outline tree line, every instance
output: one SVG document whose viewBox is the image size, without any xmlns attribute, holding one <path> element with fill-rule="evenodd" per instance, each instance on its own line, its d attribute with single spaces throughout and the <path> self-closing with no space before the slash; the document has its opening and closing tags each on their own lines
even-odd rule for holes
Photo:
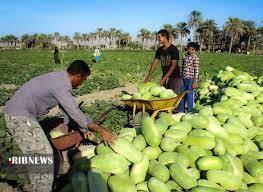
<svg viewBox="0 0 263 192">
<path fill-rule="evenodd" d="M 188 41 L 198 42 L 200 51 L 205 50 L 209 52 L 212 51 L 221 51 L 236 52 L 242 50 L 248 52 L 263 48 L 263 26 L 257 26 L 255 21 L 249 20 L 245 20 L 235 17 L 229 17 L 223 26 L 224 27 L 219 27 L 215 20 L 211 19 L 204 19 L 203 15 L 200 11 L 194 10 L 188 16 L 188 21 L 179 22 L 175 25 L 169 24 L 164 24 L 162 27 L 170 32 L 171 36 L 170 37 L 171 41 L 180 47 L 182 51 Z M 0 41 L 6 45 L 6 47 L 16 47 L 18 43 L 23 48 L 50 48 L 55 45 L 66 49 L 70 48 L 83 49 L 92 49 L 98 46 L 106 48 L 120 48 L 124 47 L 137 48 L 157 48 L 157 41 L 156 39 L 157 31 L 151 31 L 145 28 L 140 29 L 135 39 L 130 34 L 119 29 L 113 28 L 108 29 L 98 28 L 95 32 L 85 33 L 81 33 L 77 32 L 71 37 L 67 35 L 62 35 L 57 32 L 50 34 L 36 33 L 38 34 L 24 34 L 19 38 L 11 34 L 1 37 Z"/>
</svg>

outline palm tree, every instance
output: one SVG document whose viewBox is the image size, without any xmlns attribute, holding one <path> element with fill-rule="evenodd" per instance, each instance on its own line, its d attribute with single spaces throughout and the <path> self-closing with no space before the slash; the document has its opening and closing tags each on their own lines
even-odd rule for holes
<svg viewBox="0 0 263 192">
<path fill-rule="evenodd" d="M 165 29 L 170 33 L 170 37 L 171 43 L 173 41 L 175 32 L 175 28 L 170 24 L 164 24 L 163 27 Z"/>
<path fill-rule="evenodd" d="M 230 37 L 231 38 L 229 48 L 229 53 L 231 53 L 233 43 L 234 39 L 241 35 L 242 34 L 244 30 L 243 28 L 243 24 L 241 20 L 239 18 L 229 17 L 226 23 L 225 24 L 224 28 L 228 33 L 228 34 Z"/>
<path fill-rule="evenodd" d="M 157 34 L 158 32 L 157 31 L 153 31 L 151 34 L 151 39 L 155 40 L 154 41 L 154 46 L 156 50 L 157 48 Z"/>
<path fill-rule="evenodd" d="M 96 34 L 98 37 L 98 43 L 100 47 L 100 40 L 102 36 L 103 30 L 103 28 L 97 28 Z"/>
<path fill-rule="evenodd" d="M 12 47 L 14 43 L 15 48 L 16 46 L 16 44 L 18 40 L 18 37 L 15 36 L 11 34 L 9 35 L 9 39 Z"/>
<path fill-rule="evenodd" d="M 69 47 L 71 43 L 72 45 L 72 41 L 71 38 L 67 35 L 63 36 L 61 37 L 63 38 L 61 38 L 64 45 L 65 45 L 66 49 L 70 48 Z"/>
<path fill-rule="evenodd" d="M 122 30 L 118 29 L 119 30 L 116 30 L 115 35 L 117 38 L 118 46 L 120 49 L 121 44 Z"/>
<path fill-rule="evenodd" d="M 142 27 L 139 31 L 138 35 L 136 36 L 141 39 L 141 42 L 143 48 L 144 42 L 145 31 L 148 29 L 143 28 Z"/>
<path fill-rule="evenodd" d="M 207 19 L 209 20 L 205 20 L 201 25 L 201 28 L 203 28 L 205 35 L 207 38 L 207 42 L 208 48 L 207 46 L 208 52 L 210 52 L 211 48 L 211 44 L 213 47 L 214 41 L 214 33 L 215 33 L 217 29 L 217 25 L 215 21 L 216 20 L 211 19 Z"/>
<path fill-rule="evenodd" d="M 247 37 L 248 37 L 247 48 L 247 52 L 251 51 L 250 50 L 250 47 L 251 37 L 256 34 L 257 30 L 256 32 L 256 23 L 254 21 L 248 20 L 244 20 L 246 21 L 242 21 L 244 26 L 244 31 Z"/>
<path fill-rule="evenodd" d="M 45 34 L 41 33 L 37 35 L 36 40 L 37 47 L 42 48 L 44 47 L 44 43 L 45 39 L 44 41 L 45 37 Z"/>
<path fill-rule="evenodd" d="M 61 37 L 61 36 L 59 32 L 55 32 L 53 36 L 55 43 L 56 46 L 58 42 L 58 41 Z"/>
<path fill-rule="evenodd" d="M 47 34 L 45 38 L 45 46 L 47 47 L 51 47 L 52 43 L 51 45 L 52 39 L 52 34 Z"/>
<path fill-rule="evenodd" d="M 30 48 L 34 47 L 36 42 L 37 36 L 39 34 L 28 35 L 30 34 L 23 34 L 21 37 L 21 41 L 25 46 L 26 48 Z"/>
<path fill-rule="evenodd" d="M 80 42 L 81 38 L 81 34 L 79 32 L 75 32 L 73 38 L 74 39 L 77 46 L 77 49 L 79 49 Z"/>
<path fill-rule="evenodd" d="M 198 37 L 199 41 L 199 46 L 200 44 L 199 48 L 200 53 L 201 52 L 203 47 L 203 43 L 205 36 L 205 31 L 203 27 L 202 28 L 202 23 L 196 30 L 196 34 L 197 32 L 199 39 Z"/>
<path fill-rule="evenodd" d="M 50 34 L 46 34 L 40 33 L 42 34 L 38 34 L 36 38 L 36 43 L 39 47 L 44 48 L 46 48 L 50 46 L 51 45 L 52 35 Z"/>
<path fill-rule="evenodd" d="M 253 53 L 255 53 L 257 47 L 259 44 L 262 48 L 263 42 L 263 27 L 258 27 L 256 31 L 256 35 L 255 33 L 252 37 L 253 45 Z"/>
<path fill-rule="evenodd" d="M 215 47 L 221 50 L 225 50 L 227 46 L 226 45 L 228 38 L 225 31 L 223 30 L 216 30 L 214 36 L 213 41 L 214 39 L 214 43 L 213 50 L 214 52 Z M 215 45 L 216 43 L 216 47 Z"/>
<path fill-rule="evenodd" d="M 89 33 L 91 41 L 91 46 L 94 46 L 94 42 L 96 39 L 96 33 L 95 32 L 91 32 Z"/>
<path fill-rule="evenodd" d="M 1 42 L 6 43 L 7 43 L 7 47 L 9 48 L 9 39 L 8 35 L 1 37 Z"/>
<path fill-rule="evenodd" d="M 196 31 L 200 24 L 201 24 L 202 20 L 202 13 L 200 11 L 194 10 L 190 13 L 188 20 L 188 26 L 193 29 L 194 33 L 194 42 L 198 41 L 197 40 L 197 31 Z"/>
<path fill-rule="evenodd" d="M 121 40 L 124 44 L 125 42 L 125 47 L 127 47 L 131 39 L 131 37 L 129 33 L 123 33 L 122 36 Z"/>
<path fill-rule="evenodd" d="M 16 43 L 18 39 L 17 37 L 11 34 L 7 35 L 6 35 L 1 38 L 1 41 L 8 44 L 7 45 L 9 48 L 9 46 L 13 46 L 13 43 L 16 47 Z"/>
<path fill-rule="evenodd" d="M 29 48 L 30 40 L 29 34 L 23 34 L 21 37 L 21 41 L 25 46 L 25 48 Z"/>
<path fill-rule="evenodd" d="M 106 47 L 108 41 L 107 41 L 109 37 L 110 39 L 110 35 L 108 30 L 103 30 L 102 35 L 103 38 L 104 36 L 104 43 Z"/>
<path fill-rule="evenodd" d="M 83 32 L 82 37 L 84 41 L 85 51 L 87 48 L 88 42 L 90 37 L 88 33 L 84 33 Z"/>
<path fill-rule="evenodd" d="M 175 30 L 179 35 L 180 33 L 180 37 L 181 45 L 180 50 L 182 51 L 183 42 L 183 38 L 187 36 L 186 35 L 190 33 L 190 31 L 188 27 L 186 22 L 179 22 L 176 26 Z"/>
<path fill-rule="evenodd" d="M 110 38 L 109 36 L 110 42 L 110 47 L 113 47 L 112 43 L 113 41 L 114 36 L 115 38 L 116 32 L 116 28 L 110 28 L 109 30 L 109 34 Z"/>
<path fill-rule="evenodd" d="M 37 39 L 38 33 L 34 33 L 36 34 L 31 35 L 31 39 L 32 47 L 34 47 L 35 48 L 37 43 Z"/>
<path fill-rule="evenodd" d="M 146 35 L 144 37 L 146 41 L 145 42 L 145 46 L 148 47 L 148 40 L 151 39 L 151 33 L 148 29 L 147 32 L 146 30 L 144 35 Z"/>
<path fill-rule="evenodd" d="M 142 47 L 144 47 L 144 40 L 146 40 L 146 42 L 145 46 L 147 46 L 147 42 L 149 38 L 150 39 L 151 32 L 147 29 L 143 28 L 139 30 L 139 32 L 138 37 L 141 38 L 142 42 Z"/>
<path fill-rule="evenodd" d="M 6 36 L 4 36 L 0 38 L 0 41 L 4 43 L 6 42 Z"/>
</svg>

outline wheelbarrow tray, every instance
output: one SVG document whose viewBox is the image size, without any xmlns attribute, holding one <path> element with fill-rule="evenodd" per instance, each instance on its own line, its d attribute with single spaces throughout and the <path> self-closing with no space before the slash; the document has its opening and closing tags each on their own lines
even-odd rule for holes
<svg viewBox="0 0 263 192">
<path fill-rule="evenodd" d="M 124 104 L 130 107 L 134 107 L 135 104 L 136 106 L 136 108 L 141 110 L 144 104 L 146 110 L 155 111 L 164 109 L 173 107 L 177 108 L 180 102 L 187 92 L 183 92 L 182 94 L 176 97 L 168 99 L 152 100 L 131 99 L 125 100 L 121 100 Z"/>
</svg>

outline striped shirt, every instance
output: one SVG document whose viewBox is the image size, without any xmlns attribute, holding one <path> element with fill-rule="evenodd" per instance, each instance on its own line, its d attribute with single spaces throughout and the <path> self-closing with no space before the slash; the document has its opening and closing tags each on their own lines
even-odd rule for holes
<svg viewBox="0 0 263 192">
<path fill-rule="evenodd" d="M 182 66 L 182 70 L 181 73 L 183 79 L 191 79 L 196 83 L 197 83 L 199 75 L 199 58 L 194 54 L 195 55 L 191 55 L 185 54 L 183 58 Z"/>
</svg>

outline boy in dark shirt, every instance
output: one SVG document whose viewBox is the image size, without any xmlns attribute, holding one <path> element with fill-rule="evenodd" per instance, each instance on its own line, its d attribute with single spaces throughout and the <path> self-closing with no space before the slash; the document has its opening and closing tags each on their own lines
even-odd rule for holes
<svg viewBox="0 0 263 192">
<path fill-rule="evenodd" d="M 162 85 L 167 88 L 174 90 L 177 94 L 181 94 L 182 90 L 182 87 L 183 83 L 181 78 L 180 77 L 180 70 L 178 65 L 179 57 L 179 52 L 176 46 L 175 46 L 169 42 L 169 37 L 170 35 L 168 31 L 164 29 L 163 29 L 158 32 L 157 37 L 157 38 L 159 42 L 162 46 L 159 48 L 157 50 L 148 75 L 144 82 L 146 82 L 150 81 L 155 70 L 158 64 L 159 60 L 161 61 L 161 66 L 163 74 L 161 79 L 160 81 L 160 85 Z"/>
<path fill-rule="evenodd" d="M 182 71 L 181 75 L 183 79 L 184 84 L 183 89 L 183 91 L 190 91 L 190 93 L 186 94 L 186 95 L 182 100 L 180 104 L 179 110 L 180 112 L 184 112 L 185 110 L 185 102 L 187 102 L 187 112 L 189 112 L 193 109 L 194 103 L 194 94 L 193 90 L 197 88 L 198 86 L 199 66 L 199 59 L 195 53 L 196 47 L 198 45 L 194 44 L 196 43 L 190 42 L 187 47 L 188 51 L 187 52 L 184 56 L 183 58 Z"/>
</svg>

